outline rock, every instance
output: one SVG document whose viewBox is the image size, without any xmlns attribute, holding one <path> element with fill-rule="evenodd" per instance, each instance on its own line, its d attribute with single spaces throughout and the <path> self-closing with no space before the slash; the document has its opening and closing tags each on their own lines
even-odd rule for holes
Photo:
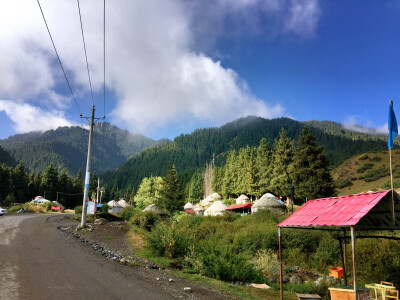
<svg viewBox="0 0 400 300">
<path fill-rule="evenodd" d="M 262 289 L 268 289 L 271 287 L 266 284 L 253 284 L 255 283 L 249 285 L 252 287 Z"/>
<path fill-rule="evenodd" d="M 95 220 L 94 223 L 96 225 L 103 225 L 109 222 L 104 218 L 99 218 Z"/>
<path fill-rule="evenodd" d="M 160 278 L 158 277 L 155 279 L 158 281 L 160 281 Z"/>
<path fill-rule="evenodd" d="M 168 281 L 170 282 L 174 282 L 174 279 L 170 278 L 169 279 Z"/>
<path fill-rule="evenodd" d="M 184 291 L 186 292 L 190 292 L 193 290 L 189 287 L 184 287 Z"/>
</svg>

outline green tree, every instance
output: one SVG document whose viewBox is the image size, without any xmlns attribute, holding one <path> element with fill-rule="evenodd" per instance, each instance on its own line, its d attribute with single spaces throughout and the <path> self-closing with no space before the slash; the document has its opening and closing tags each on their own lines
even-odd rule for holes
<svg viewBox="0 0 400 300">
<path fill-rule="evenodd" d="M 163 188 L 163 177 L 155 177 L 151 176 L 150 178 L 145 177 L 142 181 L 134 198 L 134 200 L 138 208 L 143 209 L 149 205 L 158 203 L 161 197 L 161 193 Z"/>
<path fill-rule="evenodd" d="M 12 168 L 5 165 L 6 164 L 1 164 L 3 165 L 0 165 L 0 204 L 5 206 L 4 202 L 6 198 L 11 192 L 11 178 Z"/>
<path fill-rule="evenodd" d="M 257 148 L 256 165 L 258 183 L 258 187 L 257 196 L 261 196 L 265 193 L 269 191 L 271 178 L 271 167 L 272 157 L 273 153 L 269 147 L 267 140 L 265 138 L 261 139 L 259 147 Z"/>
<path fill-rule="evenodd" d="M 45 170 L 42 175 L 41 186 L 43 191 L 46 195 L 46 198 L 50 200 L 55 200 L 58 187 L 58 174 L 57 169 L 53 167 L 53 164 L 50 164 Z"/>
<path fill-rule="evenodd" d="M 213 191 L 219 193 L 219 194 L 223 194 L 223 190 L 224 172 L 224 168 L 222 167 L 215 167 L 214 169 L 212 181 L 212 187 Z"/>
<path fill-rule="evenodd" d="M 237 173 L 236 175 L 237 167 L 237 158 L 236 151 L 232 150 L 228 152 L 226 163 L 224 169 L 224 175 L 222 191 L 225 198 L 228 198 L 235 194 L 236 187 L 235 186 L 237 183 Z"/>
<path fill-rule="evenodd" d="M 117 184 L 115 183 L 112 188 L 110 196 L 111 200 L 119 201 L 117 200 L 119 200 L 119 192 Z"/>
<path fill-rule="evenodd" d="M 11 174 L 11 186 L 12 192 L 14 196 L 18 202 L 23 203 L 27 201 L 28 193 L 28 184 L 29 178 L 24 166 L 22 162 L 20 162 L 15 168 Z"/>
<path fill-rule="evenodd" d="M 323 147 L 317 145 L 314 137 L 308 127 L 304 127 L 298 142 L 298 146 L 295 151 L 294 159 L 289 171 L 293 179 L 293 183 L 295 187 L 295 197 L 304 201 L 307 199 L 313 199 L 332 196 L 335 192 L 333 180 L 330 173 L 328 160 L 323 151 Z"/>
<path fill-rule="evenodd" d="M 184 200 L 182 196 L 181 186 L 179 184 L 177 172 L 173 164 L 169 164 L 167 168 L 167 173 L 163 180 L 163 188 L 161 194 L 161 199 L 156 204 L 161 208 L 171 213 L 177 211 L 182 210 L 184 204 Z"/>
<path fill-rule="evenodd" d="M 32 173 L 29 175 L 28 190 L 28 198 L 31 199 L 40 194 L 41 179 L 41 175 L 38 173 L 36 174 Z"/>
<path fill-rule="evenodd" d="M 280 133 L 280 139 L 275 142 L 274 149 L 273 163 L 271 185 L 271 191 L 277 195 L 284 196 L 291 196 L 291 191 L 292 179 L 289 172 L 290 167 L 293 162 L 294 150 L 293 140 L 287 137 L 286 132 L 283 127 Z"/>
<path fill-rule="evenodd" d="M 58 186 L 58 202 L 62 204 L 65 207 L 71 208 L 74 207 L 73 204 L 74 201 L 71 201 L 71 198 L 75 195 L 70 195 L 68 194 L 73 194 L 73 182 L 66 169 L 63 169 L 59 177 Z"/>
<path fill-rule="evenodd" d="M 203 199 L 203 178 L 202 173 L 198 171 L 193 174 L 189 184 L 189 201 L 193 202 L 197 202 Z"/>
</svg>

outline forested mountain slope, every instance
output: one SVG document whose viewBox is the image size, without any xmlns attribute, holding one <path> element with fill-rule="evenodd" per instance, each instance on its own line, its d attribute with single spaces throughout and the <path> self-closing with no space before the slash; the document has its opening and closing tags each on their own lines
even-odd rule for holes
<svg viewBox="0 0 400 300">
<path fill-rule="evenodd" d="M 14 158 L 4 149 L 0 146 L 0 165 L 3 164 L 8 165 L 6 166 L 14 167 L 16 164 L 16 162 Z"/>
<path fill-rule="evenodd" d="M 22 161 L 27 169 L 33 172 L 42 172 L 51 162 L 60 170 L 65 168 L 72 174 L 76 174 L 79 169 L 85 170 L 86 162 L 89 130 L 76 126 L 74 127 L 60 127 L 55 130 L 51 130 L 44 132 L 34 132 L 23 134 L 19 134 L 0 141 L 0 145 L 13 155 L 17 161 Z M 94 130 L 92 146 L 92 170 L 98 174 L 114 169 L 123 163 L 130 157 L 138 153 L 148 147 L 157 144 L 157 142 L 142 135 L 129 133 L 128 131 L 120 129 L 106 122 L 96 125 Z"/>
<path fill-rule="evenodd" d="M 206 162 L 210 162 L 215 152 L 216 165 L 224 165 L 226 158 L 226 152 L 231 149 L 238 149 L 247 145 L 256 147 L 264 136 L 271 148 L 282 127 L 286 130 L 288 137 L 297 140 L 305 124 L 288 118 L 281 118 L 269 120 L 251 116 L 236 120 L 218 128 L 199 129 L 190 134 L 177 136 L 172 143 L 165 145 L 150 148 L 133 157 L 115 171 L 105 174 L 105 180 L 111 186 L 116 182 L 119 189 L 125 189 L 129 184 L 137 188 L 143 177 L 165 175 L 165 171 L 169 162 L 175 164 L 177 171 L 190 173 L 197 168 L 203 168 Z M 328 157 L 332 166 L 337 166 L 351 156 L 371 150 L 383 150 L 387 148 L 386 143 L 383 139 L 378 139 L 373 135 L 367 135 L 362 139 L 355 139 L 352 135 L 345 132 L 341 135 L 325 132 L 317 127 L 314 121 L 307 124 L 310 128 L 318 144 L 324 147 L 325 153 Z"/>
</svg>

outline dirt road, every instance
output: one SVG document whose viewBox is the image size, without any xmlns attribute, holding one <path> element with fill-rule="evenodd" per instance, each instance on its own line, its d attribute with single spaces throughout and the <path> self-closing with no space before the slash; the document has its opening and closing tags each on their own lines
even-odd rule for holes
<svg viewBox="0 0 400 300">
<path fill-rule="evenodd" d="M 207 288 L 195 288 L 190 292 L 184 292 L 182 288 L 182 282 L 174 287 L 173 283 L 164 282 L 161 284 L 154 281 L 158 270 L 149 270 L 143 271 L 106 259 L 78 242 L 63 236 L 57 228 L 60 224 L 59 218 L 49 215 L 9 215 L 0 218 L 0 299 L 120 299 L 171 299 L 175 298 L 192 299 L 222 299 L 226 297 Z"/>
</svg>

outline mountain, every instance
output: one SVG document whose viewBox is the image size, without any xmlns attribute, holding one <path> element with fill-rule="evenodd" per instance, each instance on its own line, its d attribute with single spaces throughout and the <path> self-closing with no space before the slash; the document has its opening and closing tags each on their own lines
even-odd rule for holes
<svg viewBox="0 0 400 300">
<path fill-rule="evenodd" d="M 390 181 L 390 162 L 388 150 L 382 151 L 376 150 L 353 156 L 344 162 L 333 171 L 333 177 L 336 182 L 338 194 L 341 195 L 351 194 L 391 188 Z M 400 151 L 395 149 L 392 153 L 392 163 L 394 183 L 394 189 L 400 189 Z"/>
<path fill-rule="evenodd" d="M 338 135 L 337 131 L 331 132 L 323 128 L 327 124 L 316 121 L 302 123 L 288 118 L 281 118 L 269 120 L 258 117 L 249 116 L 226 124 L 218 128 L 199 129 L 190 134 L 183 134 L 175 138 L 173 142 L 168 144 L 150 148 L 136 155 L 114 171 L 104 174 L 105 180 L 111 187 L 115 182 L 120 189 L 125 189 L 129 184 L 137 188 L 143 177 L 154 176 L 163 176 L 169 162 L 175 164 L 177 171 L 191 174 L 195 169 L 204 168 L 206 162 L 210 162 L 215 154 L 216 166 L 225 164 L 226 152 L 231 149 L 238 149 L 247 145 L 252 146 L 257 146 L 264 136 L 272 147 L 274 140 L 278 138 L 281 127 L 285 128 L 288 137 L 296 140 L 299 136 L 304 125 L 309 126 L 318 144 L 323 146 L 332 166 L 337 166 L 353 155 L 373 150 L 383 150 L 387 148 L 385 140 L 381 137 L 377 138 L 373 135 L 364 134 L 358 138 L 355 138 L 356 132 L 345 130 Z M 342 128 L 340 124 L 331 122 L 331 127 Z"/>
<path fill-rule="evenodd" d="M 33 172 L 42 172 L 51 162 L 60 170 L 65 168 L 72 174 L 76 174 L 79 169 L 85 172 L 87 153 L 89 131 L 81 127 L 75 126 L 73 127 L 60 127 L 55 130 L 51 130 L 44 132 L 33 132 L 15 135 L 6 139 L 0 140 L 0 145 L 5 149 L 18 161 L 22 161 L 27 169 Z M 139 134 L 133 134 L 112 125 L 106 122 L 98 124 L 94 129 L 92 144 L 92 151 L 91 170 L 99 174 L 114 169 L 123 163 L 129 158 L 150 146 L 164 143 L 169 141 L 162 141 L 158 142 Z"/>
<path fill-rule="evenodd" d="M 14 158 L 11 156 L 9 152 L 4 149 L 0 146 L 0 165 L 3 164 L 8 165 L 6 166 L 14 167 L 16 166 L 16 162 Z"/>
</svg>

